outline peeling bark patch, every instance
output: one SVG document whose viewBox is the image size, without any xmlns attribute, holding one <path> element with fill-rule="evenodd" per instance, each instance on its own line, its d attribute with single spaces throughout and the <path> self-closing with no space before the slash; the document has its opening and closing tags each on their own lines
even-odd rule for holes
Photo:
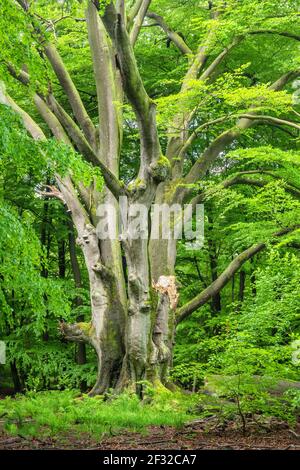
<svg viewBox="0 0 300 470">
<path fill-rule="evenodd" d="M 158 283 L 152 283 L 153 288 L 158 292 L 162 294 L 167 294 L 169 298 L 170 304 L 171 309 L 175 310 L 177 306 L 179 298 L 179 293 L 178 295 L 176 284 L 176 280 L 175 276 L 160 276 L 157 282 Z"/>
</svg>

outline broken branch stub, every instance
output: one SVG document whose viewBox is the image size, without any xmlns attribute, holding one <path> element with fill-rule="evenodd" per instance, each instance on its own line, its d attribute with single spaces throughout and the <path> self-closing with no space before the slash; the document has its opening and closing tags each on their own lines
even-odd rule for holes
<svg viewBox="0 0 300 470">
<path fill-rule="evenodd" d="M 178 295 L 176 284 L 176 280 L 175 276 L 170 275 L 172 276 L 160 276 L 157 282 L 158 283 L 152 283 L 153 288 L 159 293 L 164 295 L 168 295 L 171 309 L 175 310 L 177 306 L 179 298 L 179 293 Z"/>
</svg>

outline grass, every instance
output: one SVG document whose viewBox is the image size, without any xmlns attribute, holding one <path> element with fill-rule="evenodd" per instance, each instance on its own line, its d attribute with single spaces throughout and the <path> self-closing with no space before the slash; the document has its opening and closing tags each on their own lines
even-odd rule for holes
<svg viewBox="0 0 300 470">
<path fill-rule="evenodd" d="M 192 418 L 189 412 L 195 401 L 195 397 L 182 395 L 181 393 L 175 393 L 163 392 L 150 403 L 143 403 L 134 395 L 124 394 L 112 399 L 104 401 L 103 397 L 93 397 L 82 396 L 76 391 L 48 391 L 46 392 L 30 392 L 26 395 L 19 395 L 15 398 L 8 397 L 0 401 L 0 412 L 1 420 L 4 420 L 4 430 L 10 434 L 31 437 L 52 437 L 70 432 L 79 434 L 86 433 L 92 437 L 98 438 L 104 435 L 111 435 L 125 429 L 130 431 L 145 432 L 150 425 L 165 425 L 179 427 Z"/>
</svg>

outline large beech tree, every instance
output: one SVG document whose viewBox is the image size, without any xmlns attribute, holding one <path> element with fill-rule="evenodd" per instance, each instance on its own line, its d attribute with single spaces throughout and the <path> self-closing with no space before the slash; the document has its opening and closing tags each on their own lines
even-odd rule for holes
<svg viewBox="0 0 300 470">
<path fill-rule="evenodd" d="M 245 249 L 210 286 L 185 305 L 178 307 L 175 275 L 176 253 L 176 240 L 158 240 L 150 235 L 158 232 L 153 219 L 146 237 L 125 237 L 101 240 L 97 235 L 97 208 L 100 203 L 108 203 L 116 210 L 107 212 L 101 222 L 119 230 L 118 214 L 119 197 L 126 197 L 129 208 L 134 204 L 143 204 L 151 214 L 152 203 L 167 204 L 204 203 L 210 192 L 200 185 L 217 160 L 229 149 L 236 148 L 240 138 L 250 130 L 262 125 L 299 131 L 297 111 L 292 117 L 292 104 L 290 94 L 284 92 L 300 74 L 297 64 L 297 49 L 300 36 L 297 32 L 298 2 L 242 1 L 205 1 L 193 2 L 198 20 L 193 23 L 195 32 L 189 42 L 182 33 L 175 30 L 164 16 L 164 7 L 169 18 L 174 1 L 128 0 L 77 0 L 86 15 L 72 20 L 86 26 L 98 107 L 98 119 L 92 119 L 56 45 L 55 23 L 64 20 L 64 16 L 50 20 L 43 17 L 44 2 L 24 0 L 1 0 L 4 16 L 15 10 L 20 35 L 27 34 L 41 61 L 52 69 L 47 85 L 42 84 L 41 75 L 34 76 L 25 61 L 20 67 L 20 58 L 14 61 L 14 44 L 8 55 L 4 53 L 2 62 L 10 76 L 29 90 L 40 117 L 36 119 L 21 108 L 3 85 L 0 92 L 1 103 L 10 107 L 20 116 L 32 139 L 44 141 L 51 135 L 74 149 L 93 166 L 100 169 L 105 185 L 100 191 L 96 180 L 88 187 L 74 179 L 72 172 L 55 175 L 55 186 L 48 187 L 47 195 L 60 198 L 70 214 L 77 233 L 77 242 L 83 253 L 90 283 L 91 318 L 89 323 L 61 324 L 61 331 L 68 340 L 92 344 L 98 356 L 98 377 L 91 394 L 102 394 L 109 388 L 122 389 L 129 386 L 141 394 L 143 381 L 169 386 L 168 371 L 171 363 L 176 324 L 202 306 L 221 290 L 243 263 L 265 248 L 266 240 Z M 148 40 L 157 34 L 182 57 L 180 89 L 156 102 L 146 89 L 135 52 L 141 33 Z M 280 53 L 280 44 L 287 49 L 290 59 L 285 62 L 286 69 L 269 73 L 259 85 L 250 78 L 239 99 L 224 94 L 234 77 L 223 65 L 232 53 L 254 47 L 264 47 L 263 37 L 275 37 L 273 54 Z M 120 179 L 120 166 L 125 152 L 123 132 L 128 122 L 129 113 L 131 125 L 138 131 L 139 141 L 135 141 L 135 150 L 139 148 L 138 169 L 131 182 Z M 223 187 L 239 184 L 262 185 L 269 174 L 261 172 L 257 183 L 248 173 L 223 181 Z M 272 240 L 292 232 L 299 227 L 295 224 L 272 231 Z M 163 109 L 159 120 L 157 116 L 157 104 Z M 299 190 L 292 188 L 293 196 L 299 198 Z M 230 108 L 229 101 L 239 103 Z M 246 61 L 241 57 L 240 66 Z"/>
</svg>

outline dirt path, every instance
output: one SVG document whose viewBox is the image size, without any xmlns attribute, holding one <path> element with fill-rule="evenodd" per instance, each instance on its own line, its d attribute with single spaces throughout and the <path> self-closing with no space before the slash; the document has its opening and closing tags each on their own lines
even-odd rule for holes
<svg viewBox="0 0 300 470">
<path fill-rule="evenodd" d="M 152 450 L 169 450 L 173 449 L 182 450 L 198 449 L 209 450 L 274 450 L 278 449 L 285 450 L 300 450 L 300 425 L 293 431 L 283 422 L 271 429 L 248 430 L 249 434 L 244 436 L 241 432 L 232 426 L 224 427 L 214 427 L 210 430 L 200 422 L 185 426 L 180 430 L 170 427 L 150 427 L 146 436 L 138 433 L 123 432 L 115 436 L 104 438 L 100 441 L 94 440 L 85 436 L 77 436 L 69 434 L 55 438 L 35 439 L 20 437 L 10 437 L 2 433 L 0 437 L 0 449 L 16 449 L 20 450 L 27 449 L 80 449 L 103 450 L 137 450 L 141 449 Z"/>
</svg>

